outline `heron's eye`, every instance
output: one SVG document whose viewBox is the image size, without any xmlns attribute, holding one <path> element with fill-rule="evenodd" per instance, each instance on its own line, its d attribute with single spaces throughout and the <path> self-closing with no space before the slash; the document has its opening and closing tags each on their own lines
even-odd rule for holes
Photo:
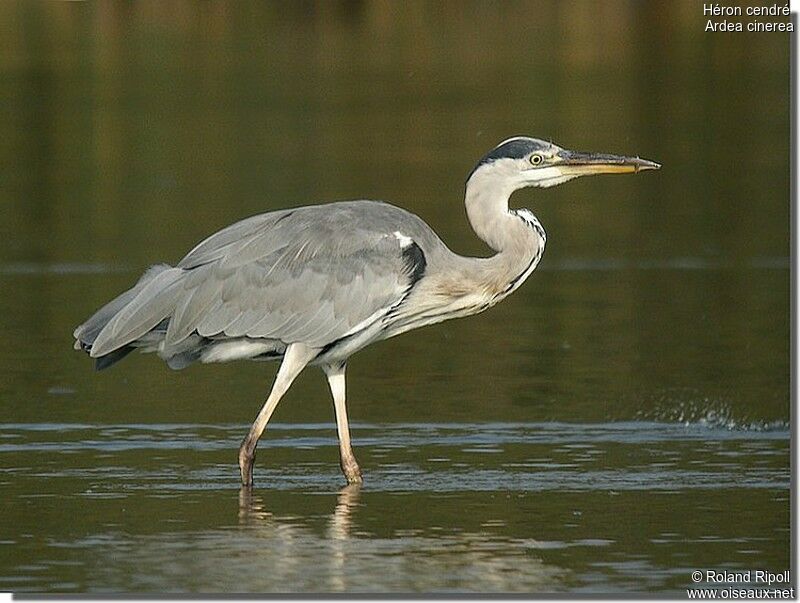
<svg viewBox="0 0 800 603">
<path fill-rule="evenodd" d="M 536 153 L 532 155 L 531 154 L 530 159 L 529 159 L 532 165 L 536 166 L 541 165 L 544 161 L 544 157 L 540 154 Z"/>
</svg>

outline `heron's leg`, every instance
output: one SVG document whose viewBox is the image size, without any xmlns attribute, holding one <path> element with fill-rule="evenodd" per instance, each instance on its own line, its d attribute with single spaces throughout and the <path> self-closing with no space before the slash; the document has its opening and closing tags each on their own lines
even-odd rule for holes
<svg viewBox="0 0 800 603">
<path fill-rule="evenodd" d="M 286 349 L 283 360 L 275 379 L 271 392 L 239 449 L 239 464 L 243 486 L 251 486 L 253 482 L 253 467 L 257 443 L 280 400 L 295 379 L 312 358 L 316 355 L 317 351 L 302 344 L 291 344 Z"/>
<path fill-rule="evenodd" d="M 335 367 L 330 366 L 325 368 L 334 403 L 340 451 L 340 464 L 343 472 L 349 484 L 362 483 L 362 475 L 351 446 L 349 428 L 346 407 L 345 384 L 345 366 Z"/>
</svg>

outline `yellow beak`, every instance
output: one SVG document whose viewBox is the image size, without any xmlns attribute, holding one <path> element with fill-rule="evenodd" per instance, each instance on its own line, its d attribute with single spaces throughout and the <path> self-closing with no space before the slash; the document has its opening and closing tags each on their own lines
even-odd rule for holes
<svg viewBox="0 0 800 603">
<path fill-rule="evenodd" d="M 580 152 L 564 150 L 558 153 L 558 157 L 562 160 L 554 165 L 561 167 L 563 172 L 578 175 L 584 175 L 614 173 L 635 173 L 640 171 L 660 169 L 661 165 L 655 162 L 635 157 L 631 157 L 597 153 Z"/>
</svg>

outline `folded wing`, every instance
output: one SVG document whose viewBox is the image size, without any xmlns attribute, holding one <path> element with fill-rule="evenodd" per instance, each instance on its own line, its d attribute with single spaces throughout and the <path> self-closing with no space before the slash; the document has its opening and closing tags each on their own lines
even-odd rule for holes
<svg viewBox="0 0 800 603">
<path fill-rule="evenodd" d="M 276 340 L 286 344 L 300 342 L 319 348 L 366 327 L 401 302 L 411 286 L 424 272 L 425 257 L 412 239 L 393 229 L 392 214 L 401 210 L 387 206 L 365 208 L 359 204 L 333 204 L 265 214 L 232 225 L 203 241 L 174 268 L 162 267 L 156 275 L 103 308 L 109 321 L 98 331 L 96 316 L 85 324 L 92 324 L 94 340 L 90 342 L 90 356 L 99 357 L 130 344 L 166 323 L 161 354 L 166 357 L 192 335 L 213 340 L 243 338 Z M 387 212 L 377 221 L 374 213 Z M 398 214 L 399 225 L 404 217 Z"/>
</svg>

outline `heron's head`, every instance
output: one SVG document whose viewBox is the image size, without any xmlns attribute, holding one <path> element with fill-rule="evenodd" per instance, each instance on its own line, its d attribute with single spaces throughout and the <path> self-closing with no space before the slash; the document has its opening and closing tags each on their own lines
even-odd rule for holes
<svg viewBox="0 0 800 603">
<path fill-rule="evenodd" d="M 632 157 L 590 152 L 570 151 L 550 142 L 528 137 L 520 136 L 504 140 L 481 159 L 468 177 L 467 182 L 513 191 L 524 187 L 548 187 L 560 184 L 580 176 L 610 173 L 629 173 L 661 168 L 660 164 L 637 157 Z"/>
</svg>

